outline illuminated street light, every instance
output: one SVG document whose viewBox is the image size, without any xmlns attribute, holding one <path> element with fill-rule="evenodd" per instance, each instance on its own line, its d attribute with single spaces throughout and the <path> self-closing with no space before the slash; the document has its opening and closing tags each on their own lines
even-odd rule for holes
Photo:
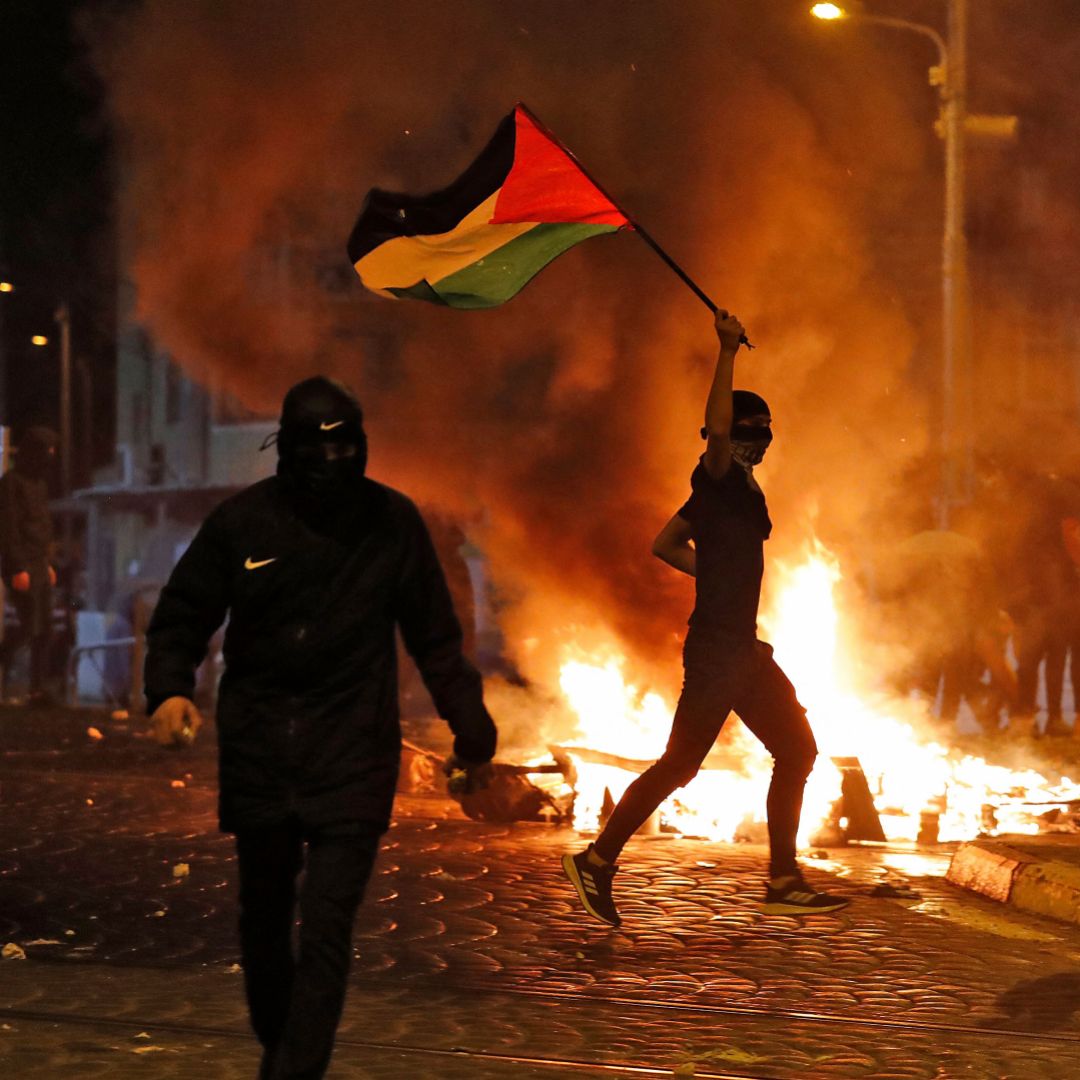
<svg viewBox="0 0 1080 1080">
<path fill-rule="evenodd" d="M 33 335 L 30 342 L 35 346 L 42 347 L 48 345 L 48 337 L 44 335 Z"/>
<path fill-rule="evenodd" d="M 964 146 L 966 134 L 1014 137 L 1016 124 L 1014 117 L 974 116 L 966 111 L 966 56 L 967 0 L 947 0 L 948 42 L 935 28 L 904 19 L 858 12 L 849 17 L 852 23 L 875 24 L 917 33 L 935 43 L 939 63 L 930 69 L 930 85 L 939 89 L 940 113 L 935 129 L 944 142 L 945 156 L 944 227 L 942 245 L 942 410 L 940 440 L 942 456 L 942 489 L 938 520 L 942 528 L 947 526 L 950 506 L 957 496 L 957 457 L 963 457 L 963 474 L 970 488 L 973 450 L 971 439 L 972 381 L 970 365 L 969 308 L 965 222 Z M 847 14 L 835 4 L 816 4 L 810 12 L 819 19 L 836 20 Z M 959 411 L 961 424 L 956 423 Z"/>
<path fill-rule="evenodd" d="M 849 20 L 858 24 L 874 24 L 917 33 L 935 43 L 939 63 L 930 69 L 930 84 L 938 89 L 940 108 L 937 130 L 944 143 L 944 223 L 942 243 L 942 404 L 940 439 L 942 462 L 939 526 L 947 528 L 949 509 L 956 496 L 956 422 L 958 381 L 966 378 L 969 354 L 967 256 L 964 222 L 964 145 L 966 110 L 966 0 L 947 0 L 949 43 L 932 27 L 902 19 L 859 12 Z M 835 4 L 816 4 L 810 11 L 816 18 L 835 21 L 845 13 Z M 836 13 L 826 14 L 825 10 L 834 7 Z"/>
<path fill-rule="evenodd" d="M 8 281 L 0 281 L 0 293 L 10 293 L 14 291 L 14 285 Z"/>
</svg>

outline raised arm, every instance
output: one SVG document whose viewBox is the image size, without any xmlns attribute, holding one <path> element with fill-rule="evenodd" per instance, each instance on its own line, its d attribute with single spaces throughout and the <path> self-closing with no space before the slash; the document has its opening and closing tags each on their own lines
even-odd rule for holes
<svg viewBox="0 0 1080 1080">
<path fill-rule="evenodd" d="M 716 312 L 715 325 L 720 344 L 720 350 L 706 405 L 704 433 L 708 441 L 704 459 L 704 468 L 715 479 L 721 479 L 727 472 L 731 462 L 730 432 L 732 421 L 732 392 L 734 361 L 744 329 L 738 319 L 722 309 Z"/>
<path fill-rule="evenodd" d="M 652 552 L 655 556 L 676 569 L 690 576 L 696 576 L 696 552 L 691 543 L 692 533 L 692 524 L 677 513 L 668 522 L 654 540 Z"/>
</svg>

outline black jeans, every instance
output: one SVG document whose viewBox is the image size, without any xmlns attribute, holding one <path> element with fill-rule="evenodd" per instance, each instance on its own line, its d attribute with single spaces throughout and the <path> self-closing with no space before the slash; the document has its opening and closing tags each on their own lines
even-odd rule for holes
<svg viewBox="0 0 1080 1080">
<path fill-rule="evenodd" d="M 594 845 L 599 856 L 614 862 L 625 843 L 671 793 L 694 778 L 732 709 L 774 757 L 774 768 L 767 799 L 768 832 L 770 843 L 770 877 L 797 873 L 796 844 L 804 787 L 817 755 L 817 747 L 805 713 L 790 682 L 773 659 L 771 646 L 761 642 L 735 642 L 691 630 L 684 646 L 684 684 L 666 749 L 661 758 L 629 786 Z"/>
<path fill-rule="evenodd" d="M 15 655 L 26 643 L 30 644 L 29 684 L 28 688 L 31 695 L 43 691 L 46 678 L 52 631 L 52 589 L 47 583 L 35 583 L 30 590 L 21 593 L 10 588 L 6 594 L 18 616 L 18 625 L 7 634 L 0 647 L 0 692 L 7 693 L 6 676 Z"/>
<path fill-rule="evenodd" d="M 240 879 L 240 939 L 246 991 L 252 1026 L 265 1051 L 259 1080 L 319 1080 L 326 1072 L 344 1002 L 354 920 L 377 855 L 380 833 L 373 825 L 357 822 L 325 827 L 306 827 L 296 820 L 275 826 L 239 831 L 236 836 Z M 294 950 L 293 932 L 298 902 L 300 921 L 298 944 Z M 305 872 L 298 891 L 297 880 L 302 868 Z"/>
</svg>

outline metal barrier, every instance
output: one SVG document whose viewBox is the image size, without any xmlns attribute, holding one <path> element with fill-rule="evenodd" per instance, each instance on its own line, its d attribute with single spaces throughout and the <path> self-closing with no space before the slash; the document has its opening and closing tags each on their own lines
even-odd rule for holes
<svg viewBox="0 0 1080 1080">
<path fill-rule="evenodd" d="M 77 646 L 70 651 L 67 668 L 65 690 L 65 700 L 68 705 L 77 707 L 81 704 L 78 698 L 78 680 L 77 676 L 79 662 L 84 654 L 88 657 L 101 678 L 104 693 L 109 704 L 116 706 L 121 704 L 120 699 L 113 694 L 103 668 L 93 656 L 95 652 L 119 648 L 134 650 L 137 640 L 134 636 L 114 639 L 92 644 Z"/>
</svg>

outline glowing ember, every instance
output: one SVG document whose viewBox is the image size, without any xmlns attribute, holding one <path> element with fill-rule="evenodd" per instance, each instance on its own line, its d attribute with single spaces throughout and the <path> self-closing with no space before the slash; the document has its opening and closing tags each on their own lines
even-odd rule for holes
<svg viewBox="0 0 1080 1080">
<path fill-rule="evenodd" d="M 762 636 L 774 645 L 777 660 L 791 678 L 807 711 L 820 748 L 819 762 L 807 784 L 801 844 L 834 815 L 842 781 L 832 757 L 858 757 L 869 782 L 886 836 L 891 840 L 916 839 L 925 812 L 938 814 L 940 840 L 968 839 L 982 832 L 1038 832 L 1031 804 L 1080 798 L 1080 786 L 1065 778 L 1056 786 L 1034 770 L 1014 771 L 950 750 L 920 732 L 929 725 L 926 703 L 854 689 L 854 674 L 839 645 L 841 622 L 833 594 L 841 575 L 837 561 L 817 543 L 799 565 L 773 564 L 770 571 L 778 600 L 761 619 Z M 561 668 L 561 688 L 578 721 L 575 745 L 646 763 L 661 755 L 671 724 L 674 703 L 634 685 L 625 675 L 625 658 L 613 654 L 568 658 Z M 725 840 L 753 833 L 752 824 L 763 822 L 772 759 L 740 724 L 735 739 L 726 744 L 722 768 L 708 767 L 660 808 L 661 823 L 679 832 Z M 575 824 L 582 832 L 597 829 L 606 789 L 616 801 L 637 774 L 615 764 L 599 764 L 574 755 L 578 771 Z M 983 810 L 995 806 L 994 820 Z"/>
</svg>

